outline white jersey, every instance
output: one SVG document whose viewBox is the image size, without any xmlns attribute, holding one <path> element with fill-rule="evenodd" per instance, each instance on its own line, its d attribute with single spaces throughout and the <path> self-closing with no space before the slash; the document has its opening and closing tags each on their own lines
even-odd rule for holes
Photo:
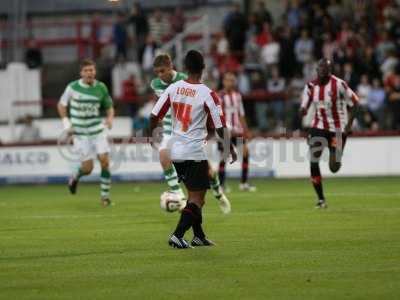
<svg viewBox="0 0 400 300">
<path fill-rule="evenodd" d="M 245 113 L 242 100 L 242 97 L 240 93 L 235 91 L 228 93 L 222 90 L 219 94 L 221 101 L 221 103 L 225 118 L 227 127 L 233 135 L 242 135 L 244 130 L 241 122 L 241 118 L 245 116 Z"/>
<path fill-rule="evenodd" d="M 172 161 L 189 160 L 206 160 L 205 146 L 205 142 L 207 134 L 207 118 L 209 116 L 215 128 L 219 128 L 226 127 L 224 118 L 219 98 L 216 93 L 211 90 L 205 85 L 201 83 L 191 83 L 185 80 L 181 80 L 170 85 L 160 97 L 154 107 L 152 113 L 161 120 L 171 107 L 172 111 L 172 136 L 169 141 L 168 150 L 169 148 Z"/>
<path fill-rule="evenodd" d="M 359 102 L 358 96 L 350 89 L 345 81 L 335 76 L 331 75 L 329 82 L 325 85 L 321 85 L 317 80 L 310 82 L 305 86 L 302 97 L 301 107 L 308 110 L 311 105 L 313 105 L 315 109 L 315 114 L 312 122 L 311 127 L 328 131 L 333 132 L 339 131 L 343 132 L 348 120 L 348 114 L 347 107 L 351 107 L 355 104 Z"/>
</svg>

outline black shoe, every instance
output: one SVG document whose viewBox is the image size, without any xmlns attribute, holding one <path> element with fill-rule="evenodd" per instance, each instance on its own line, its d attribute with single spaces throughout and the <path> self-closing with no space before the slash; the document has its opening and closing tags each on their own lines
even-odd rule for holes
<svg viewBox="0 0 400 300">
<path fill-rule="evenodd" d="M 324 209 L 328 208 L 328 206 L 325 200 L 319 200 L 316 205 L 315 208 L 318 209 Z"/>
<path fill-rule="evenodd" d="M 168 243 L 172 248 L 183 249 L 192 248 L 187 241 L 182 238 L 179 238 L 174 235 L 172 235 L 169 240 Z"/>
<path fill-rule="evenodd" d="M 78 180 L 74 177 L 70 177 L 68 183 L 68 188 L 71 194 L 76 194 L 77 187 L 78 183 Z"/>
<path fill-rule="evenodd" d="M 191 245 L 195 247 L 200 246 L 214 246 L 215 244 L 215 243 L 208 239 L 204 237 L 205 238 L 194 237 L 192 240 Z"/>
</svg>

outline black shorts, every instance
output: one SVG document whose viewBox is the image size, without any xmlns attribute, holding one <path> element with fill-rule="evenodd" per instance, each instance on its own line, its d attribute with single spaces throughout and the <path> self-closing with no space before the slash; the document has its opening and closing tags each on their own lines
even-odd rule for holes
<svg viewBox="0 0 400 300">
<path fill-rule="evenodd" d="M 206 160 L 197 161 L 191 160 L 187 160 L 180 162 L 173 162 L 178 175 L 179 182 L 183 182 L 188 190 L 193 191 L 197 191 L 206 190 L 210 188 L 209 178 L 208 173 L 208 161 Z"/>
<path fill-rule="evenodd" d="M 319 147 L 323 145 L 329 148 L 330 151 L 338 149 L 339 146 L 343 152 L 347 137 L 345 134 L 341 133 L 329 132 L 331 131 L 314 128 L 310 128 L 308 133 L 308 143 L 310 147 Z"/>
</svg>

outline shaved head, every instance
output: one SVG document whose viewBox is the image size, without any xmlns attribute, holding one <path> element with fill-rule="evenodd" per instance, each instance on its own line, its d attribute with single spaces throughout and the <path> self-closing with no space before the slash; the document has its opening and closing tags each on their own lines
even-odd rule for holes
<svg viewBox="0 0 400 300">
<path fill-rule="evenodd" d="M 322 83 L 327 81 L 331 75 L 332 71 L 332 63 L 329 59 L 325 58 L 323 58 L 319 60 L 317 66 L 317 71 L 318 77 L 319 79 Z"/>
</svg>

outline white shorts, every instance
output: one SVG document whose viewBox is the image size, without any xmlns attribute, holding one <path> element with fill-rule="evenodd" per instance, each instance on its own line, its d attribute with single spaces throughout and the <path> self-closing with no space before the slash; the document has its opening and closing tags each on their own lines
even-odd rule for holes
<svg viewBox="0 0 400 300">
<path fill-rule="evenodd" d="M 162 138 L 162 140 L 159 146 L 159 151 L 162 150 L 166 150 L 166 149 L 170 150 L 170 146 L 172 145 L 168 145 L 168 144 L 172 137 L 171 135 L 166 135 L 164 134 Z"/>
<path fill-rule="evenodd" d="M 107 135 L 103 132 L 99 134 L 94 136 L 74 136 L 73 141 L 74 148 L 74 152 L 77 153 L 81 162 L 96 159 L 97 155 L 108 153 L 110 152 L 110 148 L 109 143 L 107 139 Z"/>
</svg>

